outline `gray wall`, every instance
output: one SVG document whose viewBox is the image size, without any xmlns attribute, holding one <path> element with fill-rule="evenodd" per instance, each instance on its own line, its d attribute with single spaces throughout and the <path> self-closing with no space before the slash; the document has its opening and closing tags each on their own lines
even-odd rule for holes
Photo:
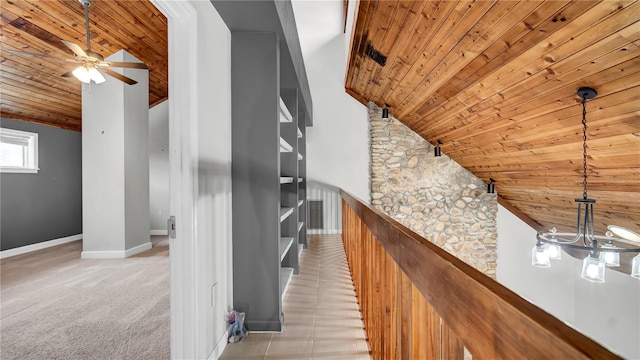
<svg viewBox="0 0 640 360">
<path fill-rule="evenodd" d="M 0 127 L 39 133 L 39 163 L 40 171 L 36 174 L 26 174 L 4 173 L 0 174 L 0 225 L 0 236 L 1 250 L 5 250 L 82 233 L 82 200 L 81 133 L 37 124 L 1 118 Z"/>
</svg>

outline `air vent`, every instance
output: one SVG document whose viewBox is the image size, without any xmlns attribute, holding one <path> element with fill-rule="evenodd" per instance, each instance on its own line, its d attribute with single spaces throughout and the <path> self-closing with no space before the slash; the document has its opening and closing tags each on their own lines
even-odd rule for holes
<svg viewBox="0 0 640 360">
<path fill-rule="evenodd" d="M 323 212 L 323 201 L 310 200 L 308 201 L 309 209 L 309 229 L 324 229 Z"/>
<path fill-rule="evenodd" d="M 382 66 L 385 66 L 387 58 L 387 57 L 383 55 L 379 52 L 373 48 L 371 44 L 370 43 L 367 47 L 366 51 L 366 55 L 377 63 Z"/>
</svg>

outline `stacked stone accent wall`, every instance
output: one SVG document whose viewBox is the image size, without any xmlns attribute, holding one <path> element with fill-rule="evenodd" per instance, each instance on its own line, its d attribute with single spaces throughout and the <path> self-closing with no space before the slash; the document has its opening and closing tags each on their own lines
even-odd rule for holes
<svg viewBox="0 0 640 360">
<path fill-rule="evenodd" d="M 371 102 L 369 108 L 371 140 L 371 194 L 372 204 L 417 233 L 438 245 L 488 276 L 495 278 L 497 254 L 497 231 L 496 227 L 497 207 L 497 199 L 495 194 L 486 194 L 486 184 L 444 154 L 435 158 L 432 145 L 393 117 L 381 119 L 381 109 Z"/>
</svg>

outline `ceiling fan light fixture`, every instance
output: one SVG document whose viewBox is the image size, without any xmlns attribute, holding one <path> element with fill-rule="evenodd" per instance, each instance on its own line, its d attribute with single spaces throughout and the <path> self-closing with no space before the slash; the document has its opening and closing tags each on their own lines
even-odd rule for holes
<svg viewBox="0 0 640 360">
<path fill-rule="evenodd" d="M 91 76 L 86 66 L 82 65 L 72 71 L 72 74 L 79 80 L 84 83 L 90 83 L 91 79 Z"/>
<path fill-rule="evenodd" d="M 95 67 L 91 67 L 88 72 L 90 76 L 91 80 L 93 80 L 96 84 L 100 84 L 104 82 L 106 80 L 100 71 L 98 71 Z"/>
</svg>

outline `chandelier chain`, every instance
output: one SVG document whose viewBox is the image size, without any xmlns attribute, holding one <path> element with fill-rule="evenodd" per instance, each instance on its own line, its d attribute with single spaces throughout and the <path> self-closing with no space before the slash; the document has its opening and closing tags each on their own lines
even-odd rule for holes
<svg viewBox="0 0 640 360">
<path fill-rule="evenodd" d="M 583 199 L 588 199 L 587 190 L 587 146 L 586 142 L 587 138 L 587 134 L 586 111 L 586 96 L 582 98 L 582 109 L 583 107 L 582 113 L 583 135 Z"/>
</svg>

